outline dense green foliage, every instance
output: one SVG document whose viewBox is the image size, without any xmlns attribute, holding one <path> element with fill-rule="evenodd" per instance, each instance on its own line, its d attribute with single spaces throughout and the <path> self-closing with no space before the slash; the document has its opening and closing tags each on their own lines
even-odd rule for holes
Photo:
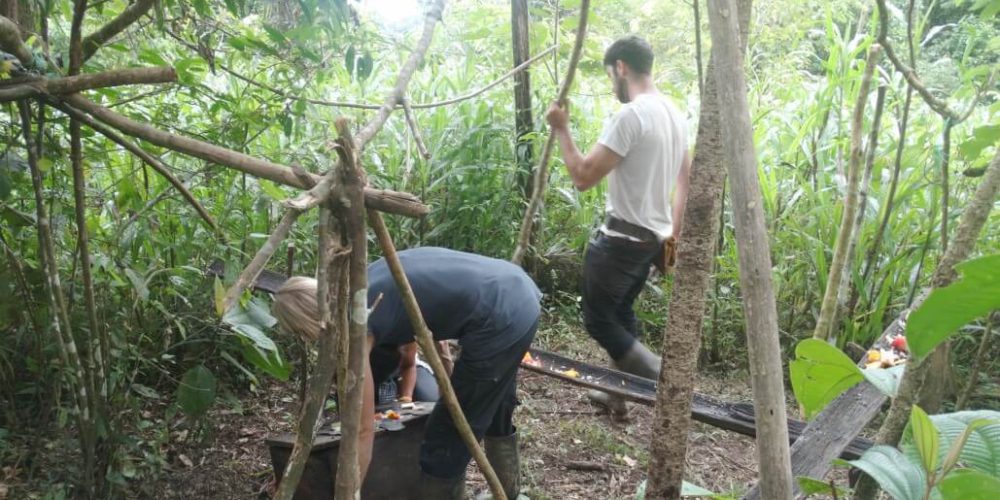
<svg viewBox="0 0 1000 500">
<path fill-rule="evenodd" d="M 282 215 L 280 203 L 294 190 L 144 143 L 188 185 L 222 230 L 216 235 L 164 179 L 124 150 L 84 126 L 84 155 L 87 183 L 86 221 L 96 284 L 99 325 L 112 339 L 110 398 L 115 421 L 101 423 L 116 452 L 109 480 L 122 485 L 140 469 L 154 471 L 161 465 L 157 442 L 132 438 L 115 430 L 141 425 L 138 409 L 149 401 L 178 398 L 200 410 L 202 394 L 177 393 L 179 383 L 201 381 L 222 395 L 255 387 L 262 376 L 288 377 L 288 365 L 249 345 L 255 338 L 223 326 L 215 313 L 213 281 L 202 273 L 215 258 L 227 263 L 223 284 L 231 283 Z M 277 162 L 323 173 L 334 161 L 327 148 L 337 116 L 363 123 L 371 111 L 315 104 L 296 98 L 380 104 L 417 35 L 418 16 L 401 24 L 385 24 L 342 0 L 162 0 L 151 13 L 88 60 L 84 72 L 157 65 L 176 67 L 178 84 L 93 90 L 88 97 L 142 122 Z M 840 222 L 853 107 L 865 54 L 878 28 L 871 1 L 782 0 L 755 4 L 747 64 L 764 206 L 768 217 L 781 334 L 786 346 L 810 335 L 825 285 L 832 248 Z M 415 109 L 415 118 L 433 157 L 423 160 L 400 112 L 361 155 L 372 185 L 415 193 L 433 209 L 423 220 L 388 218 L 398 246 L 438 245 L 505 258 L 512 252 L 525 201 L 515 155 L 514 108 L 509 82 L 480 96 L 454 105 Z M 867 345 L 927 282 L 941 254 L 942 119 L 914 95 L 903 143 L 899 140 L 907 83 L 883 61 L 882 80 L 888 95 L 851 281 L 855 301 L 845 312 L 838 342 Z M 0 114 L 3 141 L 0 162 L 0 445 L 9 433 L 28 436 L 72 421 L 62 386 L 67 375 L 54 342 L 37 236 L 34 199 L 17 107 L 9 102 Z M 988 1 L 916 1 L 914 45 L 918 73 L 932 91 L 962 111 L 981 96 L 969 119 L 951 129 L 950 231 L 1000 139 L 998 91 L 990 76 L 1000 59 L 1000 24 Z M 583 148 L 594 143 L 603 119 L 618 108 L 600 63 L 604 45 L 630 30 L 647 36 L 656 50 L 656 82 L 697 122 L 699 89 L 693 11 L 684 1 L 593 1 L 592 26 L 571 100 L 574 135 Z M 476 90 L 511 67 L 509 3 L 496 0 L 451 1 L 428 54 L 407 91 L 413 104 L 438 101 Z M 575 315 L 576 279 L 584 243 L 603 215 L 603 186 L 578 194 L 558 163 L 554 166 L 533 268 L 553 310 Z M 93 339 L 83 307 L 66 117 L 46 110 L 40 166 L 63 285 L 78 340 Z M 736 246 L 727 203 L 706 340 L 706 360 L 742 367 L 744 354 Z M 531 68 L 537 145 L 544 139 L 543 114 L 571 49 L 577 0 L 531 0 L 531 52 L 558 42 L 558 52 Z M 33 48 L 41 52 L 46 37 L 54 60 L 66 60 L 73 2 L 32 1 Z M 315 265 L 316 219 L 314 213 L 301 218 L 293 231 L 295 273 L 312 274 Z M 656 344 L 667 314 L 663 291 L 654 286 L 643 296 L 641 317 Z M 82 32 L 91 33 L 126 8 L 127 0 L 93 2 Z M 905 2 L 895 2 L 890 33 L 899 54 L 906 55 Z M 1000 252 L 1000 213 L 993 213 L 975 254 Z M 975 350 L 974 324 L 955 338 L 959 354 Z M 892 205 L 887 204 L 897 151 L 901 151 L 898 187 Z M 287 360 L 295 344 L 276 337 L 277 351 Z M 707 20 L 701 19 L 703 65 L 708 56 Z M 285 271 L 284 248 L 270 265 Z M 888 227 L 877 241 L 882 216 Z"/>
</svg>

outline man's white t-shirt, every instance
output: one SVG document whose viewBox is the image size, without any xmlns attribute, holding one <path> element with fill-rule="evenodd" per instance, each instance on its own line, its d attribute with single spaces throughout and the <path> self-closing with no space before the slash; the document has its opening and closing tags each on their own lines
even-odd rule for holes
<svg viewBox="0 0 1000 500">
<path fill-rule="evenodd" d="M 671 195 L 687 149 L 687 125 L 684 117 L 669 100 L 659 94 L 641 94 L 626 104 L 607 121 L 598 142 L 623 157 L 622 162 L 608 174 L 606 209 L 608 215 L 646 228 L 657 234 L 661 241 L 672 234 Z M 623 236 L 602 226 L 604 233 L 616 236 Z"/>
</svg>

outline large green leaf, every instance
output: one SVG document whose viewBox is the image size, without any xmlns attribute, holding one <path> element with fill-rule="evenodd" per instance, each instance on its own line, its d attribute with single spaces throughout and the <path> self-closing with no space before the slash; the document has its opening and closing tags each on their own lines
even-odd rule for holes
<svg viewBox="0 0 1000 500">
<path fill-rule="evenodd" d="M 895 500 L 922 500 L 926 489 L 925 473 L 918 465 L 911 461 L 898 450 L 890 446 L 878 445 L 869 449 L 857 460 L 848 462 L 853 466 L 863 471 L 870 476 Z"/>
<path fill-rule="evenodd" d="M 932 472 L 936 471 L 939 460 L 939 440 L 938 433 L 926 412 L 918 406 L 913 406 L 910 418 L 910 426 L 915 447 L 918 452 L 921 463 L 925 471 Z"/>
<path fill-rule="evenodd" d="M 974 426 L 959 456 L 958 462 L 968 467 L 996 476 L 1000 477 L 1000 412 L 985 410 L 979 411 L 967 411 L 929 416 L 930 420 L 938 431 L 940 442 L 938 453 L 938 463 L 944 462 L 946 454 L 970 424 Z M 908 430 L 902 446 L 905 453 L 912 457 L 918 455 L 911 438 L 912 430 Z M 978 425 L 981 420 L 996 422 L 989 425 Z"/>
<path fill-rule="evenodd" d="M 231 326 L 237 334 L 251 341 L 261 349 L 268 351 L 277 351 L 277 345 L 263 331 L 270 328 L 278 322 L 271 316 L 266 306 L 255 298 L 247 303 L 245 308 L 238 303 L 228 310 L 223 318 L 223 322 Z"/>
<path fill-rule="evenodd" d="M 955 266 L 960 278 L 949 286 L 933 290 L 920 307 L 909 315 L 907 322 L 907 340 L 910 351 L 917 358 L 923 357 L 965 324 L 995 309 L 1000 309 L 1000 254 L 965 261 Z"/>
<path fill-rule="evenodd" d="M 899 384 L 905 370 L 905 364 L 891 367 L 886 369 L 878 368 L 872 368 L 860 370 L 865 379 L 888 397 L 895 397 L 898 391 Z"/>
<path fill-rule="evenodd" d="M 861 371 L 843 352 L 826 342 L 816 339 L 805 339 L 796 346 L 796 359 L 790 362 L 790 377 L 794 394 L 804 410 L 806 419 L 810 419 L 836 397 L 863 379 Z"/>
<path fill-rule="evenodd" d="M 178 387 L 177 394 L 177 400 L 182 410 L 193 417 L 201 416 L 211 405 L 214 401 L 216 396 L 216 379 L 210 370 L 203 365 L 198 365 L 185 372 Z"/>
<path fill-rule="evenodd" d="M 944 500 L 994 500 L 1000 497 L 1000 479 L 978 471 L 965 469 L 953 472 L 943 479 L 937 486 Z"/>
</svg>

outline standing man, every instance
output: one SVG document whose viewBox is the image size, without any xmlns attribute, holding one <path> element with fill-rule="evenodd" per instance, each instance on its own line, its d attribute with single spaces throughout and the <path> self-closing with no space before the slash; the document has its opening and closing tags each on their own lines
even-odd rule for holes
<svg viewBox="0 0 1000 500">
<path fill-rule="evenodd" d="M 656 88 L 651 73 L 654 57 L 650 45 L 641 37 L 630 35 L 615 41 L 606 51 L 603 63 L 610 78 L 615 95 L 624 106 L 606 123 L 596 145 L 584 156 L 577 147 L 570 132 L 568 111 L 557 102 L 550 106 L 546 118 L 558 140 L 565 165 L 577 189 L 585 192 L 607 176 L 606 220 L 589 242 L 584 261 L 583 314 L 587 331 L 609 354 L 616 369 L 647 378 L 658 379 L 661 359 L 638 341 L 638 325 L 633 305 L 647 278 L 651 264 L 662 258 L 665 242 L 679 238 L 691 163 L 687 142 L 687 125 L 683 116 Z M 624 401 L 601 392 L 591 391 L 590 399 L 609 408 L 614 416 L 622 418 L 626 415 Z"/>
</svg>

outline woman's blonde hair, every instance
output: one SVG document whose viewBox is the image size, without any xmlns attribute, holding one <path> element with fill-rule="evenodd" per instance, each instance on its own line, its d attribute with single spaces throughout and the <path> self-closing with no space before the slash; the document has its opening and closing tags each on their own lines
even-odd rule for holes
<svg viewBox="0 0 1000 500">
<path fill-rule="evenodd" d="M 287 332 L 297 335 L 304 341 L 308 342 L 317 340 L 320 333 L 319 311 L 317 303 L 317 283 L 315 279 L 301 276 L 296 276 L 288 279 L 274 295 L 272 313 L 281 327 Z"/>
</svg>

